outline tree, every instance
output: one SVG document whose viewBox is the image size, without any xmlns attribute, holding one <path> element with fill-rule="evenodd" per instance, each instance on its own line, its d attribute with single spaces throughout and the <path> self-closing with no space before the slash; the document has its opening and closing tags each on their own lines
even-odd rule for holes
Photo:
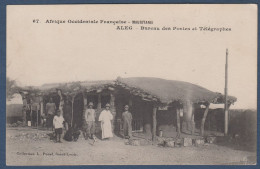
<svg viewBox="0 0 260 169">
<path fill-rule="evenodd" d="M 8 99 L 8 100 L 12 99 L 14 94 L 19 92 L 19 88 L 20 89 L 17 85 L 15 80 L 11 80 L 8 76 L 6 79 L 6 99 Z"/>
</svg>

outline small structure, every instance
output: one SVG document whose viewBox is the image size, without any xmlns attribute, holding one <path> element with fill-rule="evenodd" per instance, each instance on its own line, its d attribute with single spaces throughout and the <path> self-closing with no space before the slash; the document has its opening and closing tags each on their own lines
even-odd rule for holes
<svg viewBox="0 0 260 169">
<path fill-rule="evenodd" d="M 178 133 L 177 137 L 179 137 L 181 133 L 180 118 L 182 115 L 184 121 L 191 130 L 191 134 L 194 134 L 195 125 L 194 120 L 194 109 L 202 105 L 206 106 L 205 112 L 201 121 L 201 135 L 204 136 L 204 125 L 209 108 L 210 103 L 219 104 L 224 104 L 224 97 L 222 94 L 213 92 L 197 85 L 186 82 L 156 78 L 145 77 L 127 78 L 120 78 L 120 77 L 113 81 L 94 81 L 76 82 L 61 84 L 54 84 L 44 85 L 31 91 L 26 89 L 20 92 L 21 94 L 27 97 L 37 97 L 41 105 L 41 114 L 45 113 L 44 108 L 49 98 L 52 97 L 59 108 L 59 97 L 57 94 L 57 89 L 62 90 L 62 95 L 65 99 L 69 99 L 72 107 L 71 124 L 77 124 L 78 126 L 82 126 L 84 109 L 89 102 L 93 102 L 98 113 L 100 113 L 105 106 L 106 103 L 110 103 L 111 107 L 111 111 L 114 117 L 113 126 L 114 132 L 118 132 L 122 129 L 121 122 L 121 116 L 124 109 L 124 105 L 128 104 L 133 117 L 133 132 L 141 131 L 151 135 L 154 141 L 155 140 L 157 131 L 157 113 L 162 113 L 165 111 L 170 112 L 177 118 L 177 127 Z M 229 95 L 228 100 L 229 105 L 233 104 L 236 100 L 236 98 Z M 26 92 L 28 94 L 22 94 Z"/>
</svg>

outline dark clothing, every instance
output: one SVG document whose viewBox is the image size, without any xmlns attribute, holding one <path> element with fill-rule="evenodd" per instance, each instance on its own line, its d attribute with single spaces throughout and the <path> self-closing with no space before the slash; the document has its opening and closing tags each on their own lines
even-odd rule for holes
<svg viewBox="0 0 260 169">
<path fill-rule="evenodd" d="M 36 126 L 37 124 L 37 111 L 33 110 L 32 111 L 32 126 Z"/>
<path fill-rule="evenodd" d="M 62 132 L 62 128 L 55 128 L 55 139 L 56 141 L 60 142 Z M 57 140 L 57 139 L 58 139 L 59 140 Z"/>
<path fill-rule="evenodd" d="M 131 124 L 127 123 L 123 123 L 124 136 L 126 137 L 127 136 L 132 137 L 132 128 Z"/>
<path fill-rule="evenodd" d="M 48 114 L 47 117 L 46 121 L 47 125 L 48 128 L 52 128 L 53 126 L 53 121 L 54 115 L 52 114 Z"/>
<path fill-rule="evenodd" d="M 123 112 L 122 116 L 123 122 L 123 126 L 124 134 L 125 138 L 127 136 L 132 137 L 132 115 L 129 111 L 125 111 L 126 112 Z"/>
<path fill-rule="evenodd" d="M 28 110 L 26 112 L 26 119 L 27 123 L 29 121 L 31 121 L 31 112 L 32 111 Z"/>
<path fill-rule="evenodd" d="M 64 109 L 64 110 L 63 114 L 64 112 L 63 116 L 65 121 L 66 122 L 70 124 L 72 119 L 72 108 L 71 104 L 66 104 L 65 102 Z"/>
<path fill-rule="evenodd" d="M 66 132 L 64 136 L 64 140 L 69 141 L 77 141 L 79 137 L 80 133 L 81 132 L 77 129 L 73 129 L 75 128 L 70 127 L 67 132 Z"/>
<path fill-rule="evenodd" d="M 53 100 L 56 106 L 56 110 L 58 110 L 61 102 L 65 102 L 63 101 L 66 100 L 66 95 L 62 94 L 62 98 L 58 95 L 57 94 L 54 98 L 53 96 Z"/>
<path fill-rule="evenodd" d="M 73 141 L 73 129 L 71 126 L 66 132 L 64 136 L 64 140 L 69 141 Z"/>
<path fill-rule="evenodd" d="M 80 133 L 80 131 L 78 130 L 74 130 L 73 135 L 73 140 L 76 141 L 78 140 Z"/>
<path fill-rule="evenodd" d="M 62 128 L 56 128 L 55 130 L 56 136 L 58 134 L 62 134 Z"/>
</svg>

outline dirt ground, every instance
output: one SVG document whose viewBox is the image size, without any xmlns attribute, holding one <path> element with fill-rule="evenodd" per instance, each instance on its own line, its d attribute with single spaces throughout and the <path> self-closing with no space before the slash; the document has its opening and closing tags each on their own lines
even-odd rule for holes
<svg viewBox="0 0 260 169">
<path fill-rule="evenodd" d="M 161 147 L 154 145 L 134 146 L 125 144 L 125 140 L 119 137 L 115 136 L 112 139 L 104 141 L 98 139 L 96 143 L 93 145 L 91 140 L 85 141 L 81 135 L 77 142 L 67 142 L 63 139 L 63 143 L 54 143 L 47 134 L 51 133 L 51 131 L 31 129 L 31 128 L 14 127 L 12 128 L 7 128 L 6 135 L 6 164 L 9 165 L 230 165 L 234 164 L 239 165 L 249 164 L 250 165 L 255 163 L 256 152 L 243 151 L 222 145 L 212 144 L 208 144 L 198 147 L 190 146 L 192 147 L 181 147 L 171 148 Z"/>
</svg>

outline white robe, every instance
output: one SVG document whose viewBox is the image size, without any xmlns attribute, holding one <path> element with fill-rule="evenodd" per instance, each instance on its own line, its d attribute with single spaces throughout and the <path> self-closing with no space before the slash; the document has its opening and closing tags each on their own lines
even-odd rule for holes
<svg viewBox="0 0 260 169">
<path fill-rule="evenodd" d="M 111 121 L 113 118 L 113 116 L 109 110 L 103 110 L 100 115 L 99 117 L 99 121 L 101 121 L 102 137 L 102 139 L 106 138 L 113 137 L 112 130 Z"/>
</svg>

